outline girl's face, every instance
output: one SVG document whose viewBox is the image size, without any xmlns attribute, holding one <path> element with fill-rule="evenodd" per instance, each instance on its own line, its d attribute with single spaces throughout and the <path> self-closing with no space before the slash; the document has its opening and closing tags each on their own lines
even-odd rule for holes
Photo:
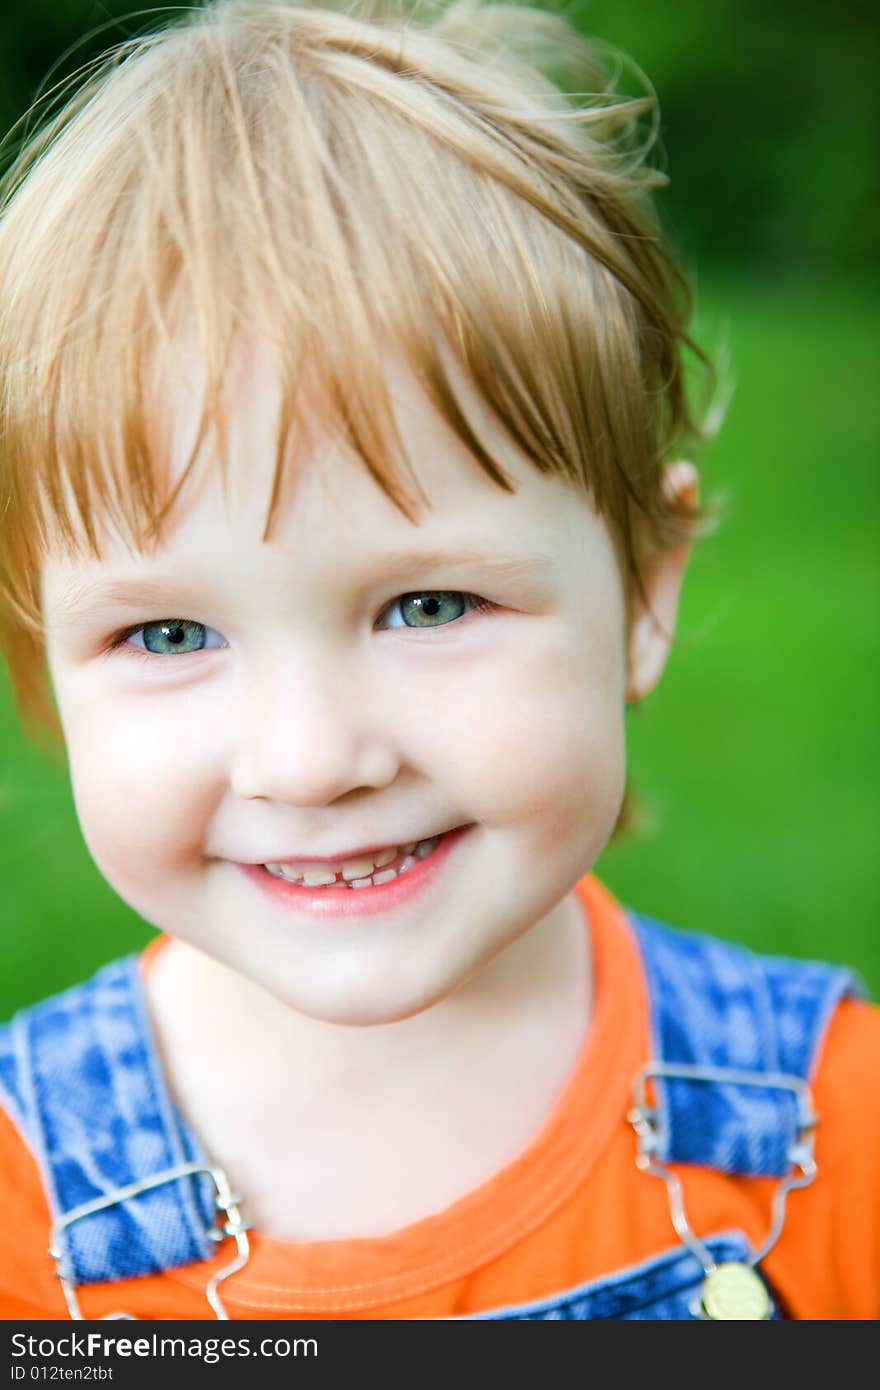
<svg viewBox="0 0 880 1390">
<path fill-rule="evenodd" d="M 271 372 L 257 353 L 240 382 L 230 433 L 230 495 L 225 501 L 216 468 L 154 558 L 133 554 L 106 530 L 103 560 L 47 557 L 42 586 L 49 667 L 67 746 L 75 802 L 83 836 L 102 875 L 145 921 L 192 944 L 310 1017 L 342 1023 L 379 1023 L 410 1016 L 447 996 L 530 927 L 570 908 L 569 890 L 597 859 L 613 829 L 624 789 L 625 600 L 610 535 L 586 499 L 561 482 L 544 477 L 497 434 L 491 439 L 519 491 L 508 495 L 489 479 L 442 424 L 405 368 L 392 362 L 387 373 L 401 437 L 430 503 L 413 526 L 378 488 L 357 458 L 323 434 L 312 434 L 304 466 L 290 486 L 270 542 L 262 540 L 274 460 L 279 393 Z M 325 909 L 330 895 L 368 893 L 371 888 L 266 893 L 266 871 L 241 867 L 298 859 L 345 861 L 356 848 L 405 845 L 462 826 L 471 827 L 415 893 L 378 911 L 343 916 Z M 177 385 L 168 419 L 172 481 L 188 455 L 199 397 L 195 382 Z M 488 424 L 470 389 L 471 418 Z"/>
</svg>

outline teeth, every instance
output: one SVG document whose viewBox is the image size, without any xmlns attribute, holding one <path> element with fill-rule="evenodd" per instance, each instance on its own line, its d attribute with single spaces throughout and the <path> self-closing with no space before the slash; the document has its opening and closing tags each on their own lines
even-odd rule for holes
<svg viewBox="0 0 880 1390">
<path fill-rule="evenodd" d="M 307 886 L 317 886 L 328 885 L 336 881 L 336 872 L 317 869 L 306 869 L 301 874 L 302 882 Z"/>
<path fill-rule="evenodd" d="M 388 882 L 398 875 L 406 872 L 436 849 L 441 837 L 435 836 L 428 839 L 382 850 L 374 856 L 345 862 L 341 865 L 340 881 L 355 889 Z M 310 887 L 326 887 L 338 883 L 337 871 L 331 865 L 318 863 L 302 865 L 297 868 L 276 863 L 264 865 L 267 871 L 276 877 Z M 396 858 L 401 852 L 405 856 L 397 868 L 376 872 Z"/>
<path fill-rule="evenodd" d="M 348 880 L 357 879 L 361 878 L 369 874 L 374 866 L 372 858 L 364 858 L 358 860 L 348 861 L 342 865 L 342 877 Z"/>
</svg>

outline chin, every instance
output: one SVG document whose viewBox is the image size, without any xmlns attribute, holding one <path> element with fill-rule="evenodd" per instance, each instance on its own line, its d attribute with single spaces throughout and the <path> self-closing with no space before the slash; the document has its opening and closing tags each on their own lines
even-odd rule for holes
<svg viewBox="0 0 880 1390">
<path fill-rule="evenodd" d="M 313 992 L 306 996 L 300 991 L 281 992 L 276 983 L 270 990 L 284 1005 L 299 1014 L 319 1022 L 346 1027 L 372 1027 L 397 1023 L 421 1014 L 454 993 L 455 986 L 438 990 L 392 995 L 387 991 L 383 994 L 365 988 L 361 991 L 335 992 L 328 988 L 325 994 Z"/>
</svg>

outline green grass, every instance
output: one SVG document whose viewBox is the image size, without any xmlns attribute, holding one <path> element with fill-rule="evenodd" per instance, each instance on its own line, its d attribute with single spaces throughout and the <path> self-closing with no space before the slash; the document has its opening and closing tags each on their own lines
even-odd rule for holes
<svg viewBox="0 0 880 1390">
<path fill-rule="evenodd" d="M 876 306 L 860 287 L 748 288 L 730 282 L 702 289 L 700 314 L 703 340 L 717 336 L 724 315 L 737 388 L 722 432 L 700 459 L 705 495 L 722 486 L 732 498 L 723 530 L 694 549 L 680 614 L 680 637 L 660 686 L 630 720 L 630 768 L 653 818 L 651 836 L 607 849 L 596 870 L 628 904 L 675 924 L 711 931 L 772 952 L 850 963 L 862 970 L 875 997 L 880 991 L 880 888 L 876 781 L 880 760 L 878 681 L 878 410 L 872 369 Z"/>
<path fill-rule="evenodd" d="M 871 369 L 876 306 L 866 286 L 757 287 L 734 280 L 702 286 L 698 337 L 709 346 L 726 329 L 737 388 L 722 434 L 699 458 L 705 495 L 724 487 L 733 503 L 721 533 L 696 546 L 685 587 L 677 646 L 659 688 L 629 718 L 630 770 L 653 820 L 650 833 L 607 850 L 596 867 L 600 876 L 628 905 L 673 924 L 714 932 L 767 951 L 850 963 L 863 972 L 875 997 L 880 994 L 880 878 L 877 867 L 878 678 L 877 405 Z M 106 959 L 140 947 L 153 932 L 100 878 L 80 835 L 66 779 L 20 737 L 5 677 L 0 680 L 0 844 L 7 902 L 0 942 L 0 1014 L 78 980 Z"/>
</svg>

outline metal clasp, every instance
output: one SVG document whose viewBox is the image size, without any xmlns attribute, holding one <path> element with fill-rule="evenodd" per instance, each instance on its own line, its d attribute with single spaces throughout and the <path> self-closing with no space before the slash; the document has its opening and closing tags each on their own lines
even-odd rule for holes
<svg viewBox="0 0 880 1390">
<path fill-rule="evenodd" d="M 788 1090 L 797 1101 L 797 1135 L 786 1155 L 791 1167 L 774 1194 L 769 1235 L 764 1243 L 745 1263 L 754 1267 L 764 1258 L 779 1238 L 784 1223 L 786 1200 L 789 1192 L 809 1185 L 818 1172 L 814 1154 L 814 1132 L 818 1121 L 809 1087 L 803 1079 L 792 1075 L 769 1072 L 760 1073 L 692 1065 L 652 1062 L 636 1074 L 633 1089 L 633 1105 L 626 1117 L 636 1132 L 638 1144 L 636 1163 L 641 1170 L 663 1179 L 668 1190 L 672 1223 L 681 1240 L 700 1262 L 707 1277 L 718 1267 L 708 1249 L 692 1230 L 686 1215 L 681 1184 L 678 1177 L 655 1157 L 659 1144 L 657 1111 L 648 1104 L 647 1083 L 650 1078 L 665 1078 Z"/>
<path fill-rule="evenodd" d="M 217 1167 L 195 1163 L 185 1163 L 116 1190 L 109 1195 L 91 1200 L 69 1211 L 55 1221 L 51 1229 L 49 1254 L 56 1263 L 63 1259 L 62 1234 L 74 1222 L 154 1188 L 190 1175 L 207 1174 L 213 1182 L 215 1189 L 214 1203 L 218 1213 L 218 1223 L 208 1231 L 209 1238 L 218 1243 L 230 1236 L 236 1243 L 236 1255 L 234 1260 L 211 1277 L 206 1286 L 205 1295 L 218 1320 L 229 1320 L 229 1316 L 217 1291 L 220 1282 L 245 1266 L 251 1250 L 246 1232 L 251 1228 L 244 1220 L 240 1210 L 241 1197 L 234 1193 L 224 1171 Z M 85 1320 L 75 1290 L 75 1285 L 57 1270 L 58 1275 L 72 1320 Z M 101 1320 L 127 1319 L 136 1320 L 136 1315 L 124 1312 L 104 1314 Z"/>
</svg>

